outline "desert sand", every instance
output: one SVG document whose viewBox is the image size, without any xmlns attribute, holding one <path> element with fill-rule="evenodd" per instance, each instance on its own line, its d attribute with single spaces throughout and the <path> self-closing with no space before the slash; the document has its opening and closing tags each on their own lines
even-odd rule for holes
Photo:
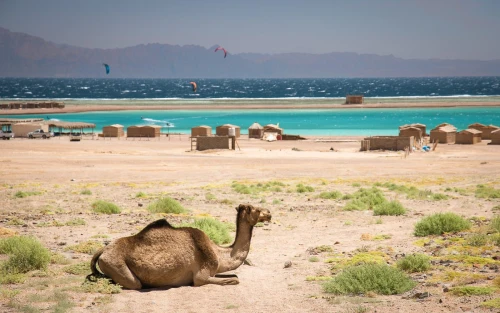
<svg viewBox="0 0 500 313">
<path fill-rule="evenodd" d="M 334 256 L 348 258 L 360 251 L 380 251 L 386 254 L 388 263 L 393 264 L 401 255 L 416 252 L 431 254 L 426 248 L 414 243 L 419 239 L 413 235 L 413 225 L 423 217 L 438 212 L 453 212 L 468 218 L 488 221 L 495 213 L 494 208 L 500 204 L 500 200 L 475 198 L 474 191 L 478 183 L 500 188 L 500 145 L 487 145 L 488 141 L 473 145 L 440 145 L 432 152 L 413 152 L 406 158 L 402 152 L 384 151 L 359 152 L 360 143 L 356 137 L 311 137 L 306 140 L 269 142 L 241 137 L 236 150 L 191 151 L 188 135 L 179 135 L 157 140 L 93 139 L 89 137 L 79 142 L 71 142 L 65 137 L 46 140 L 17 139 L 0 142 L 0 228 L 36 237 L 52 252 L 64 255 L 70 264 L 89 262 L 93 255 L 67 250 L 71 246 L 93 240 L 102 244 L 137 232 L 153 220 L 164 218 L 174 223 L 200 216 L 210 216 L 222 221 L 234 222 L 236 206 L 242 202 L 268 208 L 273 216 L 272 222 L 255 228 L 248 258 L 253 265 L 243 265 L 233 272 L 240 278 L 240 285 L 191 287 L 137 291 L 126 290 L 112 295 L 77 291 L 87 274 L 71 275 L 64 271 L 65 264 L 49 264 L 48 275 L 29 275 L 23 284 L 0 285 L 0 312 L 18 312 L 29 306 L 51 311 L 56 302 L 46 298 L 56 291 L 64 292 L 74 306 L 69 312 L 360 312 L 496 312 L 480 306 L 483 301 L 499 297 L 498 291 L 486 296 L 457 296 L 443 290 L 443 284 L 454 284 L 440 278 L 444 268 L 435 265 L 427 274 L 411 274 L 418 283 L 414 290 L 404 295 L 337 296 L 323 292 L 321 281 L 308 281 L 308 277 L 332 276 L 330 259 Z M 388 199 L 400 201 L 409 212 L 401 216 L 373 216 L 373 211 L 343 211 L 347 200 L 319 199 L 320 192 L 337 191 L 348 195 L 362 188 L 369 188 L 377 182 L 411 186 L 450 196 L 446 200 L 410 199 L 401 194 L 381 188 Z M 165 195 L 177 200 L 191 212 L 185 216 L 151 214 L 146 209 L 148 204 Z M 498 266 L 489 268 L 464 264 L 465 272 L 485 275 L 470 284 L 491 286 L 492 276 L 498 276 Z M 249 186 L 277 182 L 283 184 L 280 191 L 260 191 L 253 194 L 240 194 L 231 186 L 235 182 Z M 91 212 L 91 205 L 96 199 L 112 202 L 123 208 L 121 214 L 101 215 Z M 17 191 L 40 193 L 24 198 L 14 197 Z M 298 183 L 310 187 L 315 191 L 297 192 Z M 429 292 L 431 296 L 418 299 L 411 296 L 418 292 Z M 315 247 L 329 247 L 328 252 L 317 252 Z M 85 225 L 71 225 L 75 219 L 83 220 Z M 498 245 L 490 254 L 500 258 Z M 15 295 L 6 291 L 19 291 Z"/>
</svg>

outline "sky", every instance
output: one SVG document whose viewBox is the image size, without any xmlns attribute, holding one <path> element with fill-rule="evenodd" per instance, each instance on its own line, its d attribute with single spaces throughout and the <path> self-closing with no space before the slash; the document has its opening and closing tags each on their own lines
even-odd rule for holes
<svg viewBox="0 0 500 313">
<path fill-rule="evenodd" d="M 140 44 L 155 43 L 178 45 L 198 45 L 208 48 L 219 44 L 233 54 L 249 52 L 274 54 L 295 52 L 308 53 L 350 52 L 397 56 L 406 59 L 460 59 L 483 60 L 500 59 L 500 0 L 186 0 L 180 1 L 162 0 L 0 0 L 0 27 L 36 36 L 52 42 L 90 48 L 122 48 Z"/>
</svg>

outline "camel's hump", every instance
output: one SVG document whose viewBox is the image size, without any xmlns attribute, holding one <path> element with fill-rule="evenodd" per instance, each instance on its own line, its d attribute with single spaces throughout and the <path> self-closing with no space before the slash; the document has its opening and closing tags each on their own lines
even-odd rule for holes
<svg viewBox="0 0 500 313">
<path fill-rule="evenodd" d="M 165 219 L 160 219 L 151 223 L 144 228 L 140 233 L 143 233 L 153 229 L 164 228 L 173 228 L 173 226 Z"/>
</svg>

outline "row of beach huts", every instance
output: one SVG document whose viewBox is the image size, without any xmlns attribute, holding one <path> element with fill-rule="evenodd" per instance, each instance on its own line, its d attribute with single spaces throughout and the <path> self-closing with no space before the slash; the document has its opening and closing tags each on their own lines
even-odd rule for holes
<svg viewBox="0 0 500 313">
<path fill-rule="evenodd" d="M 479 143 L 483 140 L 491 140 L 489 144 L 496 145 L 500 145 L 500 127 L 493 125 L 486 125 L 479 123 L 470 124 L 465 130 L 458 131 L 456 127 L 448 123 L 443 123 L 436 126 L 427 135 L 426 125 L 418 123 L 399 126 L 399 136 L 373 136 L 365 138 L 361 142 L 361 151 L 374 150 L 403 150 L 415 147 L 420 148 L 425 145 L 425 141 L 435 144 L 439 143 L 444 144 L 459 144 L 470 145 Z"/>
</svg>

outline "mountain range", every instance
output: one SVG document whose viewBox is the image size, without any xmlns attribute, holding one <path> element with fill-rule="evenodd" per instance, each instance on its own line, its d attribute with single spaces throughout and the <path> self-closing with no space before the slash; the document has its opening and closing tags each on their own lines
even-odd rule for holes
<svg viewBox="0 0 500 313">
<path fill-rule="evenodd" d="M 155 78 L 306 78 L 369 77 L 430 77 L 463 76 L 500 76 L 500 59 L 488 61 L 432 59 L 404 59 L 390 55 L 362 54 L 351 52 L 334 52 L 322 54 L 298 53 L 265 54 L 253 53 L 230 54 L 230 48 L 225 59 L 222 51 L 213 52 L 218 45 L 208 48 L 196 45 L 144 44 L 124 48 L 106 49 L 93 49 L 53 43 L 31 35 L 11 31 L 0 27 L 0 77 L 56 77 L 67 78 L 74 77 Z M 106 76 L 103 63 L 109 64 L 111 68 L 110 74 Z"/>
</svg>

